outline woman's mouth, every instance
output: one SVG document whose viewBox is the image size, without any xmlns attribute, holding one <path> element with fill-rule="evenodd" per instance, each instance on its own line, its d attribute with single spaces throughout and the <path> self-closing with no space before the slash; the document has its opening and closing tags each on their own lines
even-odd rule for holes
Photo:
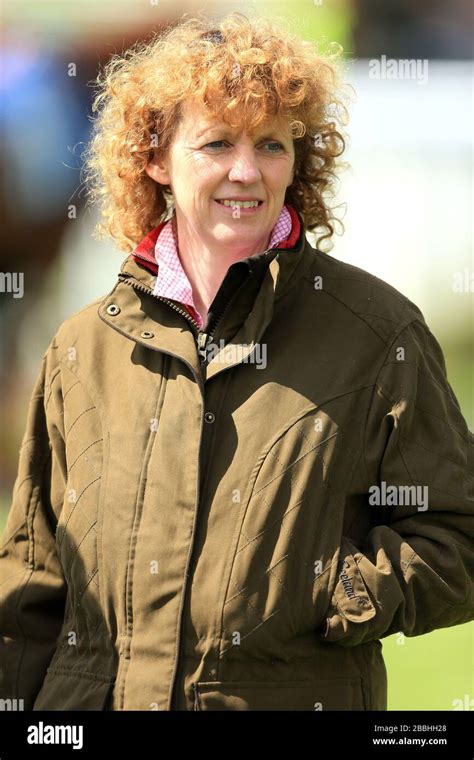
<svg viewBox="0 0 474 760">
<path fill-rule="evenodd" d="M 214 199 L 217 204 L 226 212 L 232 214 L 235 218 L 239 218 L 240 215 L 247 215 L 256 213 L 263 206 L 264 202 L 260 200 L 248 201 L 239 201 L 231 199 Z"/>
</svg>

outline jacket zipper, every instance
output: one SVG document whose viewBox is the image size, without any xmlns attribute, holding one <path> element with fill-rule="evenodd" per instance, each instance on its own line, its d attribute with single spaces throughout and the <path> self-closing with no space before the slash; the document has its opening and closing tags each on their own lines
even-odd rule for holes
<svg viewBox="0 0 474 760">
<path fill-rule="evenodd" d="M 247 277 L 241 284 L 221 311 L 214 322 L 213 329 L 208 333 L 203 332 L 198 322 L 186 311 L 178 306 L 169 299 L 161 296 L 154 296 L 159 300 L 165 303 L 186 318 L 196 329 L 197 346 L 202 367 L 206 359 L 206 355 L 207 345 L 212 341 L 217 326 L 230 305 L 236 297 L 247 283 L 251 275 L 248 273 Z M 130 286 L 147 293 L 153 295 L 152 290 L 147 286 L 141 284 L 131 275 L 123 275 L 122 272 L 119 276 L 121 280 Z"/>
<path fill-rule="evenodd" d="M 251 276 L 251 272 L 248 272 L 247 276 L 227 302 L 215 320 L 211 330 L 208 334 L 200 332 L 198 340 L 198 346 L 201 357 L 201 361 L 205 363 L 206 357 L 206 353 L 207 347 L 214 337 L 217 326 L 230 306 L 244 287 L 248 282 Z"/>
<path fill-rule="evenodd" d="M 203 361 L 205 359 L 205 352 L 207 347 L 207 343 L 211 341 L 215 334 L 216 328 L 229 307 L 246 284 L 251 276 L 250 271 L 244 280 L 231 297 L 227 302 L 215 320 L 211 332 L 207 334 L 201 333 L 202 338 L 203 336 L 202 346 L 204 353 Z"/>
<path fill-rule="evenodd" d="M 154 297 L 168 304 L 172 308 L 182 315 L 195 326 L 198 332 L 202 332 L 199 323 L 186 311 L 180 308 L 170 300 L 160 296 L 156 296 Z M 131 275 L 126 275 L 120 272 L 119 279 L 134 288 L 140 290 L 149 294 L 149 295 L 153 295 L 152 289 L 140 283 Z"/>
</svg>

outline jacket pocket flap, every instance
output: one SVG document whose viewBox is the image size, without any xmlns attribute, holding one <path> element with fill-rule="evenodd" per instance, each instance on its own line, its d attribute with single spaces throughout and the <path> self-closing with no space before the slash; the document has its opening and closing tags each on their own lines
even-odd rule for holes
<svg viewBox="0 0 474 760">
<path fill-rule="evenodd" d="M 108 702 L 116 679 L 94 674 L 87 675 L 69 670 L 48 668 L 46 677 L 33 705 L 33 710 L 57 710 L 61 711 L 76 710 L 85 710 L 100 711 L 109 709 Z"/>
<path fill-rule="evenodd" d="M 366 710 L 362 686 L 362 679 L 358 677 L 348 678 L 322 679 L 297 682 L 293 681 L 289 682 L 198 682 L 193 684 L 195 697 L 194 709 L 204 711 L 245 710 L 291 711 L 348 710 Z"/>
<path fill-rule="evenodd" d="M 335 588 L 332 601 L 342 615 L 352 622 L 362 622 L 372 619 L 376 614 L 376 610 L 368 594 L 367 589 L 359 569 L 354 555 L 349 553 L 339 562 L 338 571 L 338 581 Z"/>
</svg>

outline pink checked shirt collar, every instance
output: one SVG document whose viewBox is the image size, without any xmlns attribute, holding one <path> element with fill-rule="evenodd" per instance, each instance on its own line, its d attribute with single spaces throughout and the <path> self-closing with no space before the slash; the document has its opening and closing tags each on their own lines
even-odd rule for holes
<svg viewBox="0 0 474 760">
<path fill-rule="evenodd" d="M 172 218 L 164 225 L 157 238 L 154 250 L 155 259 L 158 265 L 158 272 L 153 292 L 155 296 L 160 296 L 175 300 L 191 308 L 194 315 L 201 328 L 205 325 L 201 316 L 195 307 L 191 284 L 182 266 L 178 253 Z M 275 247 L 290 236 L 292 229 L 292 218 L 288 209 L 284 206 L 272 231 L 269 248 Z"/>
</svg>

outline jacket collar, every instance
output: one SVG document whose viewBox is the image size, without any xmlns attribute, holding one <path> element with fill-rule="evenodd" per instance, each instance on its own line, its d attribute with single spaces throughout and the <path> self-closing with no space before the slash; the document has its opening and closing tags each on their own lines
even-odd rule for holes
<svg viewBox="0 0 474 760">
<path fill-rule="evenodd" d="M 202 374 L 194 334 L 179 312 L 185 309 L 175 302 L 152 295 L 158 266 L 154 257 L 154 245 L 162 225 L 158 225 L 123 262 L 118 275 L 118 281 L 110 293 L 103 299 L 98 308 L 98 316 L 112 328 L 144 347 L 151 348 L 175 356 L 188 365 L 198 382 L 202 383 Z M 288 206 L 294 220 L 291 237 L 279 246 L 259 254 L 256 258 L 268 259 L 268 266 L 250 314 L 242 314 L 241 327 L 224 348 L 211 359 L 206 368 L 206 380 L 227 368 L 239 363 L 252 352 L 272 319 L 274 304 L 304 272 L 309 263 L 311 247 L 306 239 L 304 222 L 294 207 Z"/>
<path fill-rule="evenodd" d="M 157 240 L 161 232 L 167 221 L 164 221 L 152 230 L 136 247 L 129 257 L 144 267 L 154 275 L 156 276 L 158 272 L 158 265 L 155 256 L 155 248 Z M 287 203 L 287 208 L 290 214 L 292 227 L 290 235 L 288 239 L 282 242 L 274 248 L 281 249 L 293 249 L 297 243 L 301 232 L 302 220 L 295 208 Z"/>
</svg>

